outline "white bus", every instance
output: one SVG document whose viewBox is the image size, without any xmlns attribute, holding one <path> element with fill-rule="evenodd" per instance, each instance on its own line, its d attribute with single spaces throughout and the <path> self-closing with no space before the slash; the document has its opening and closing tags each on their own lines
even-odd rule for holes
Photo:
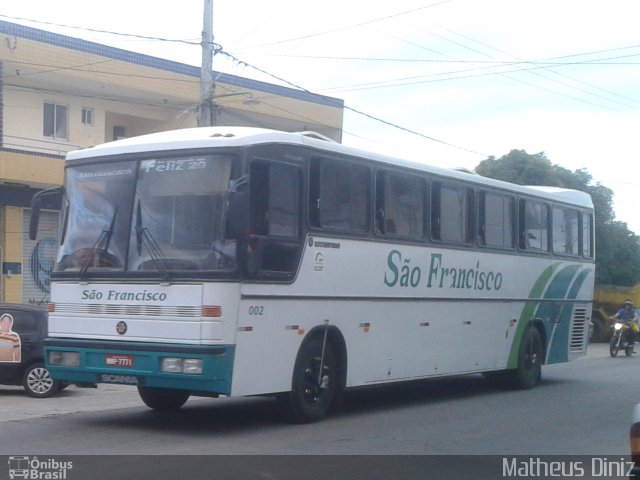
<svg viewBox="0 0 640 480">
<path fill-rule="evenodd" d="M 248 128 L 211 127 L 144 135 L 74 152 L 67 155 L 60 243 L 52 277 L 47 360 L 53 379 L 77 384 L 118 383 L 135 385 L 147 406 L 164 411 L 181 407 L 190 395 L 212 396 L 279 395 L 296 422 L 319 420 L 345 388 L 457 374 L 482 373 L 529 389 L 539 382 L 542 364 L 564 362 L 586 354 L 594 277 L 593 208 L 588 194 L 554 188 L 524 187 L 465 173 L 355 150 L 314 136 Z M 41 195 L 32 204 L 32 237 L 36 231 Z"/>
</svg>

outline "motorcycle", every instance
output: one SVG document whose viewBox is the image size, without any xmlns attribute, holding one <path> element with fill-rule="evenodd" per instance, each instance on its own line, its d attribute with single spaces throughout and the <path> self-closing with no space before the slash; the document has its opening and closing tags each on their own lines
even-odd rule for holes
<svg viewBox="0 0 640 480">
<path fill-rule="evenodd" d="M 617 357 L 619 350 L 624 350 L 626 356 L 631 356 L 634 350 L 634 342 L 627 342 L 627 330 L 631 328 L 628 324 L 621 322 L 616 322 L 613 327 L 614 328 L 614 332 L 610 341 L 609 348 L 611 357 Z"/>
</svg>

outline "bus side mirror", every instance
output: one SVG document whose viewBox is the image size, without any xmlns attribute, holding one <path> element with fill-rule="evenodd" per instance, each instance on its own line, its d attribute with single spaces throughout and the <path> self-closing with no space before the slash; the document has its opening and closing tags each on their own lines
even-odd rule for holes
<svg viewBox="0 0 640 480">
<path fill-rule="evenodd" d="M 40 191 L 32 197 L 31 204 L 31 213 L 29 229 L 29 237 L 31 240 L 35 240 L 37 236 L 39 223 L 40 211 L 43 205 L 43 201 L 45 197 L 54 197 L 53 201 L 59 203 L 63 191 L 62 187 L 57 187 Z"/>
<path fill-rule="evenodd" d="M 232 192 L 229 194 L 226 224 L 226 233 L 225 237 L 229 239 L 241 239 L 246 235 L 247 227 L 248 195 L 246 192 Z"/>
</svg>

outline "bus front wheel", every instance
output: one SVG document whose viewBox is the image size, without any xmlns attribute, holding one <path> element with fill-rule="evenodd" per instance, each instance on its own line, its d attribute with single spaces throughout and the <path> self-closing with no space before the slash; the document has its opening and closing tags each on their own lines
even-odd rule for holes
<svg viewBox="0 0 640 480">
<path fill-rule="evenodd" d="M 293 372 L 292 385 L 292 390 L 284 395 L 284 404 L 288 418 L 295 423 L 307 423 L 317 421 L 325 416 L 336 398 L 338 390 L 338 372 L 337 357 L 333 345 L 329 342 L 324 343 L 322 338 L 316 338 L 304 343 L 298 354 Z"/>
<path fill-rule="evenodd" d="M 189 397 L 189 393 L 184 391 L 146 387 L 138 387 L 138 391 L 141 398 L 146 405 L 154 410 L 163 411 L 175 411 L 182 407 Z"/>
</svg>

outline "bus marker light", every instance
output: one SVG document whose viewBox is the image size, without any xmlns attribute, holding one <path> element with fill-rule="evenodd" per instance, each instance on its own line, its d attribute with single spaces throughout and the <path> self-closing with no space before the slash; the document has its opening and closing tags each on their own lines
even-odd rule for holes
<svg viewBox="0 0 640 480">
<path fill-rule="evenodd" d="M 245 332 L 249 332 L 253 331 L 253 327 L 251 326 L 246 326 L 242 327 L 238 327 L 238 331 Z"/>
<path fill-rule="evenodd" d="M 305 331 L 305 329 L 303 328 L 298 328 L 298 333 L 299 335 L 303 335 Z"/>
<path fill-rule="evenodd" d="M 47 305 L 47 309 L 48 313 L 52 313 L 55 312 L 55 304 L 53 303 L 48 303 Z"/>
<path fill-rule="evenodd" d="M 289 325 L 284 328 L 287 330 L 299 330 L 300 327 L 297 325 Z"/>
<path fill-rule="evenodd" d="M 370 323 L 366 322 L 368 323 L 362 323 L 359 325 L 361 329 L 362 328 L 365 333 L 368 333 L 370 329 Z"/>
<path fill-rule="evenodd" d="M 207 317 L 213 317 L 217 318 L 222 317 L 222 310 L 221 306 L 217 306 L 203 305 L 202 310 L 202 316 Z"/>
</svg>

